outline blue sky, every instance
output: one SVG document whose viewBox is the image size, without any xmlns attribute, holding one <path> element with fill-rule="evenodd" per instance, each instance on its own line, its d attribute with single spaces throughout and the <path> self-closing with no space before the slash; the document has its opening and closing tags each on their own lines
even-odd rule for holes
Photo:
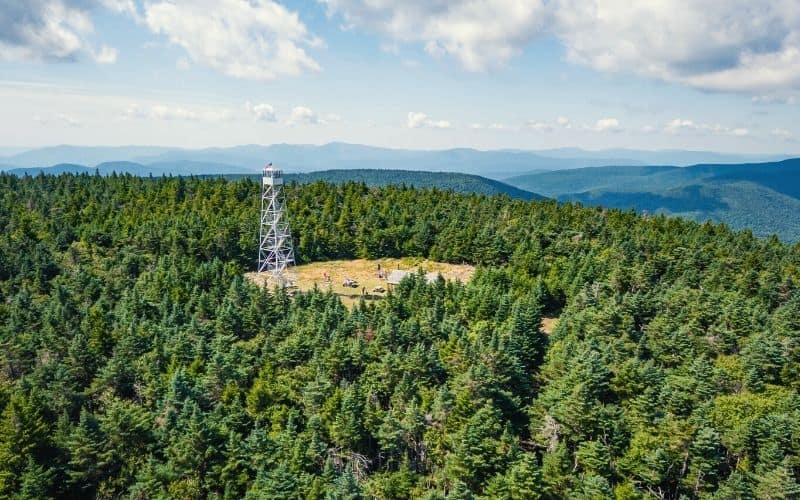
<svg viewBox="0 0 800 500">
<path fill-rule="evenodd" d="M 621 0 L 407 0 L 332 0 L 281 2 L 268 0 L 6 0 L 0 6 L 0 147 L 29 147 L 60 144 L 105 145 L 142 144 L 199 147 L 245 144 L 350 142 L 402 148 L 442 148 L 453 147 L 542 149 L 559 147 L 664 149 L 671 148 L 745 152 L 794 153 L 800 151 L 800 4 L 795 0 L 656 0 L 633 5 Z"/>
</svg>

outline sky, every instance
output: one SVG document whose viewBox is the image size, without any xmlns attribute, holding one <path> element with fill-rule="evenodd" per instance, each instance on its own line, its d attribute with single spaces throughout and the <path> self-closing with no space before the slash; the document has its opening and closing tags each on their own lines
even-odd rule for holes
<svg viewBox="0 0 800 500">
<path fill-rule="evenodd" d="M 90 145 L 158 145 L 194 148 L 273 143 L 321 144 L 336 141 L 400 148 L 548 149 L 561 147 L 713 150 L 744 153 L 798 153 L 800 145 L 800 0 L 304 0 L 1 0 L 0 5 L 0 151 L 61 144 Z"/>
</svg>

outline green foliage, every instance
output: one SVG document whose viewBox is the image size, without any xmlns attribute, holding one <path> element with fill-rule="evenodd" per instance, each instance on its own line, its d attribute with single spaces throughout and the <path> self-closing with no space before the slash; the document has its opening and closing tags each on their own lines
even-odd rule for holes
<svg viewBox="0 0 800 500">
<path fill-rule="evenodd" d="M 505 194 L 513 198 L 527 200 L 544 198 L 536 194 L 517 188 L 505 183 L 476 175 L 454 172 L 435 172 L 400 170 L 373 169 L 344 169 L 340 170 L 328 170 L 297 174 L 287 174 L 287 180 L 302 183 L 308 183 L 321 181 L 338 184 L 352 182 L 363 183 L 371 187 L 379 187 L 391 185 L 401 185 L 423 189 L 428 188 L 433 188 L 461 193 L 473 193 L 490 195 L 497 194 Z"/>
<path fill-rule="evenodd" d="M 0 176 L 0 497 L 23 498 L 583 498 L 796 498 L 800 459 L 800 329 L 800 249 L 714 225 L 564 204 L 398 187 L 372 188 L 363 183 L 289 185 L 289 210 L 301 260 L 412 255 L 479 266 L 470 284 L 426 282 L 423 276 L 409 276 L 382 301 L 346 310 L 334 295 L 317 290 L 291 296 L 283 290 L 260 290 L 240 276 L 252 267 L 256 246 L 258 184 L 250 180 L 68 176 L 27 178 Z M 542 333 L 541 318 L 560 316 L 555 331 Z"/>
</svg>

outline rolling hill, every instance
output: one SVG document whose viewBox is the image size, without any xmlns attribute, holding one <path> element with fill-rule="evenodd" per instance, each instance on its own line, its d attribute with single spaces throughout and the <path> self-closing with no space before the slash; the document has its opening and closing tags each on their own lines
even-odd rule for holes
<svg viewBox="0 0 800 500">
<path fill-rule="evenodd" d="M 390 185 L 403 185 L 421 188 L 434 188 L 464 193 L 473 193 L 490 195 L 495 194 L 505 194 L 513 198 L 526 200 L 539 199 L 545 199 L 545 197 L 535 193 L 512 186 L 502 182 L 475 175 L 444 172 L 425 172 L 398 170 L 358 169 L 354 170 L 332 170 L 298 174 L 287 174 L 287 180 L 303 183 L 321 181 L 340 183 L 352 181 L 363 182 L 369 186 L 374 187 Z"/>
<path fill-rule="evenodd" d="M 682 216 L 699 221 L 712 220 L 726 223 L 737 229 L 749 228 L 758 236 L 778 235 L 787 241 L 800 241 L 800 158 L 778 162 L 729 165 L 710 164 L 687 167 L 602 167 L 553 172 L 536 173 L 507 179 L 509 184 L 564 201 L 576 201 L 587 204 Z"/>
<path fill-rule="evenodd" d="M 356 169 L 354 170 L 332 170 L 304 173 L 286 174 L 287 180 L 302 183 L 324 181 L 336 184 L 350 181 L 362 182 L 372 187 L 391 185 L 403 185 L 421 188 L 434 188 L 462 193 L 491 194 L 505 194 L 512 198 L 525 200 L 545 199 L 544 196 L 495 180 L 475 175 L 450 172 L 433 172 L 398 170 Z M 212 176 L 204 172 L 213 171 L 213 176 L 223 176 L 228 178 L 257 177 L 258 174 L 242 173 L 241 169 L 228 165 L 186 161 L 174 161 L 144 165 L 133 162 L 111 162 L 101 163 L 95 168 L 74 164 L 62 164 L 41 168 L 19 168 L 9 170 L 5 173 L 22 176 L 27 175 L 33 176 L 41 174 L 58 175 L 66 173 L 111 175 L 112 173 L 133 175 L 142 177 L 151 175 L 155 177 L 170 175 L 191 175 Z"/>
<path fill-rule="evenodd" d="M 46 167 L 14 168 L 4 169 L 0 166 L 0 171 L 10 174 L 21 176 L 29 175 L 30 176 L 35 176 L 40 174 L 53 175 L 58 175 L 66 173 L 79 174 L 91 174 L 95 172 L 95 169 L 82 165 L 70 163 L 61 163 Z"/>
</svg>

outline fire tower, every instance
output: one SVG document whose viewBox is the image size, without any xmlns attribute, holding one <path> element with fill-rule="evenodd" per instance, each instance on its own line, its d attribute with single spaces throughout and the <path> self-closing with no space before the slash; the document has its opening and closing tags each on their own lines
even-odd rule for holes
<svg viewBox="0 0 800 500">
<path fill-rule="evenodd" d="M 287 268 L 294 264 L 294 250 L 286 210 L 283 188 L 283 174 L 280 169 L 274 168 L 270 162 L 263 170 L 262 181 L 261 213 L 258 266 L 258 273 L 265 272 L 270 273 L 274 283 L 281 286 L 285 285 L 287 280 L 286 273 Z"/>
</svg>

